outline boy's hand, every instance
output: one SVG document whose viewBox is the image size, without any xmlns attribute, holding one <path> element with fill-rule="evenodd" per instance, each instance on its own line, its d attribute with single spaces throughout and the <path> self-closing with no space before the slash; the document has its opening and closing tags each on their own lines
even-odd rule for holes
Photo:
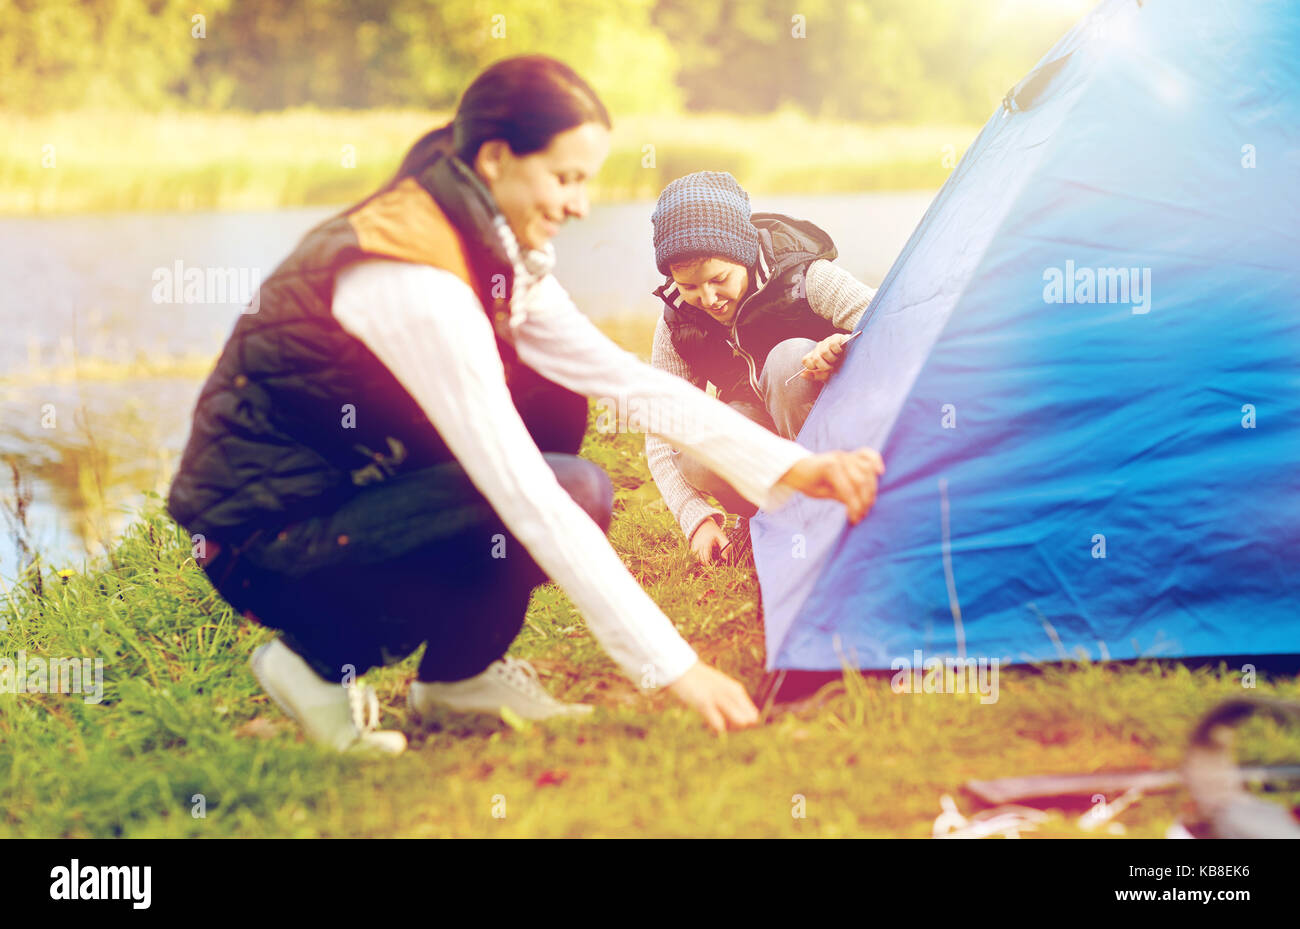
<svg viewBox="0 0 1300 929">
<path fill-rule="evenodd" d="M 804 369 L 800 374 L 800 378 L 821 382 L 828 380 L 831 375 L 843 359 L 844 355 L 843 343 L 851 336 L 846 333 L 834 333 L 821 341 L 802 358 Z"/>
<path fill-rule="evenodd" d="M 755 724 L 759 718 L 758 710 L 741 684 L 725 674 L 705 664 L 699 660 L 684 675 L 668 687 L 680 700 L 700 713 L 714 730 L 720 733 L 729 728 L 742 728 Z"/>
<path fill-rule="evenodd" d="M 811 455 L 799 460 L 778 482 L 812 497 L 837 499 L 846 505 L 850 524 L 857 524 L 867 513 L 875 502 L 878 476 L 884 473 L 885 467 L 880 455 L 874 449 L 862 448 L 853 452 L 835 451 Z"/>
<path fill-rule="evenodd" d="M 693 533 L 690 540 L 690 547 L 698 563 L 702 565 L 709 565 L 713 563 L 713 553 L 715 549 L 721 550 L 727 543 L 726 535 L 715 519 L 711 516 L 700 523 Z"/>
</svg>

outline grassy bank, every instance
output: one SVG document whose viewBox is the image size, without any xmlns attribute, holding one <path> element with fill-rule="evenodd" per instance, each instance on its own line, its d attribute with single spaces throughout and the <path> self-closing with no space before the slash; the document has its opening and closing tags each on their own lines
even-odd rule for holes
<svg viewBox="0 0 1300 929">
<path fill-rule="evenodd" d="M 79 695 L 0 694 L 0 836 L 926 836 L 947 792 L 969 816 L 974 802 L 959 791 L 967 778 L 1177 766 L 1193 720 L 1219 698 L 1243 694 L 1236 672 L 1081 664 L 1003 673 L 998 703 L 983 706 L 975 695 L 897 695 L 885 681 L 848 680 L 808 704 L 771 713 L 761 727 L 718 738 L 668 694 L 641 695 L 619 675 L 556 587 L 538 588 L 513 652 L 533 660 L 554 693 L 599 706 L 592 721 L 509 726 L 462 718 L 422 733 L 408 720 L 403 696 L 419 655 L 367 676 L 381 696 L 382 725 L 407 731 L 412 748 L 394 760 L 336 757 L 304 741 L 257 686 L 247 667 L 248 654 L 271 633 L 234 616 L 191 559 L 190 541 L 152 498 L 105 564 L 83 575 L 45 571 L 38 596 L 30 580 L 0 600 L 0 654 L 104 658 L 103 703 L 88 706 Z M 638 579 L 705 658 L 755 688 L 762 675 L 763 643 L 755 580 L 744 568 L 695 568 L 647 474 L 639 436 L 589 436 L 583 453 L 608 471 L 618 492 L 611 542 Z M 1119 816 L 1129 836 L 1158 837 L 1187 808 L 1184 794 L 1149 796 Z M 1295 761 L 1300 736 L 1261 720 L 1244 729 L 1242 757 L 1266 762 Z M 1037 835 L 1078 836 L 1077 810 L 1056 810 Z M 1296 695 L 1295 680 L 1262 681 L 1253 694 Z M 792 816 L 801 796 L 806 817 Z M 193 816 L 202 794 L 206 816 Z"/>
<path fill-rule="evenodd" d="M 415 111 L 293 111 L 257 114 L 182 113 L 162 114 L 86 112 L 32 117 L 4 113 L 6 131 L 0 141 L 0 215 L 42 215 L 95 211 L 248 210 L 345 203 L 365 195 L 390 175 L 409 145 L 424 132 L 445 121 L 446 115 Z M 730 170 L 753 193 L 766 194 L 938 188 L 976 133 L 978 126 L 871 127 L 811 120 L 794 112 L 765 117 L 699 115 L 617 118 L 612 152 L 592 191 L 598 199 L 654 198 L 667 182 L 692 170 Z"/>
</svg>

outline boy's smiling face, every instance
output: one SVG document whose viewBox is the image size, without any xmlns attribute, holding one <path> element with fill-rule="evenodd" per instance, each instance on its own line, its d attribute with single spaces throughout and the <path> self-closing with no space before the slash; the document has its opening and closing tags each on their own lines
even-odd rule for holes
<svg viewBox="0 0 1300 929">
<path fill-rule="evenodd" d="M 672 277 L 677 284 L 684 302 L 701 310 L 723 325 L 731 325 L 749 284 L 747 269 L 742 265 L 714 257 L 670 266 Z"/>
</svg>

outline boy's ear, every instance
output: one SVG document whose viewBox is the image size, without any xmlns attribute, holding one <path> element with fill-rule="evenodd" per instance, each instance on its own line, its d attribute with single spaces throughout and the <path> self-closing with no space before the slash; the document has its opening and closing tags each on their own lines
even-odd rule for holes
<svg viewBox="0 0 1300 929">
<path fill-rule="evenodd" d="M 475 159 L 475 169 L 481 176 L 490 181 L 495 182 L 501 177 L 503 161 L 510 154 L 509 145 L 505 140 L 493 139 L 485 142 L 481 145 Z"/>
</svg>

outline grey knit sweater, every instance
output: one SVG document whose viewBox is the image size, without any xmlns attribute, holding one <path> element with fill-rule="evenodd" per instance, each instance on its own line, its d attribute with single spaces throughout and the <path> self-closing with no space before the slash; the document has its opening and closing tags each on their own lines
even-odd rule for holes
<svg viewBox="0 0 1300 929">
<path fill-rule="evenodd" d="M 806 290 L 811 310 L 832 322 L 838 329 L 853 331 L 877 291 L 824 258 L 809 264 L 806 279 Z M 657 436 L 646 433 L 646 451 L 649 469 L 666 503 L 688 540 L 703 520 L 713 516 L 720 524 L 724 513 L 713 507 L 682 475 L 671 445 Z M 653 366 L 678 376 L 701 388 L 705 386 L 703 378 L 692 372 L 673 346 L 666 323 L 661 315 L 655 331 L 651 361 Z"/>
</svg>

